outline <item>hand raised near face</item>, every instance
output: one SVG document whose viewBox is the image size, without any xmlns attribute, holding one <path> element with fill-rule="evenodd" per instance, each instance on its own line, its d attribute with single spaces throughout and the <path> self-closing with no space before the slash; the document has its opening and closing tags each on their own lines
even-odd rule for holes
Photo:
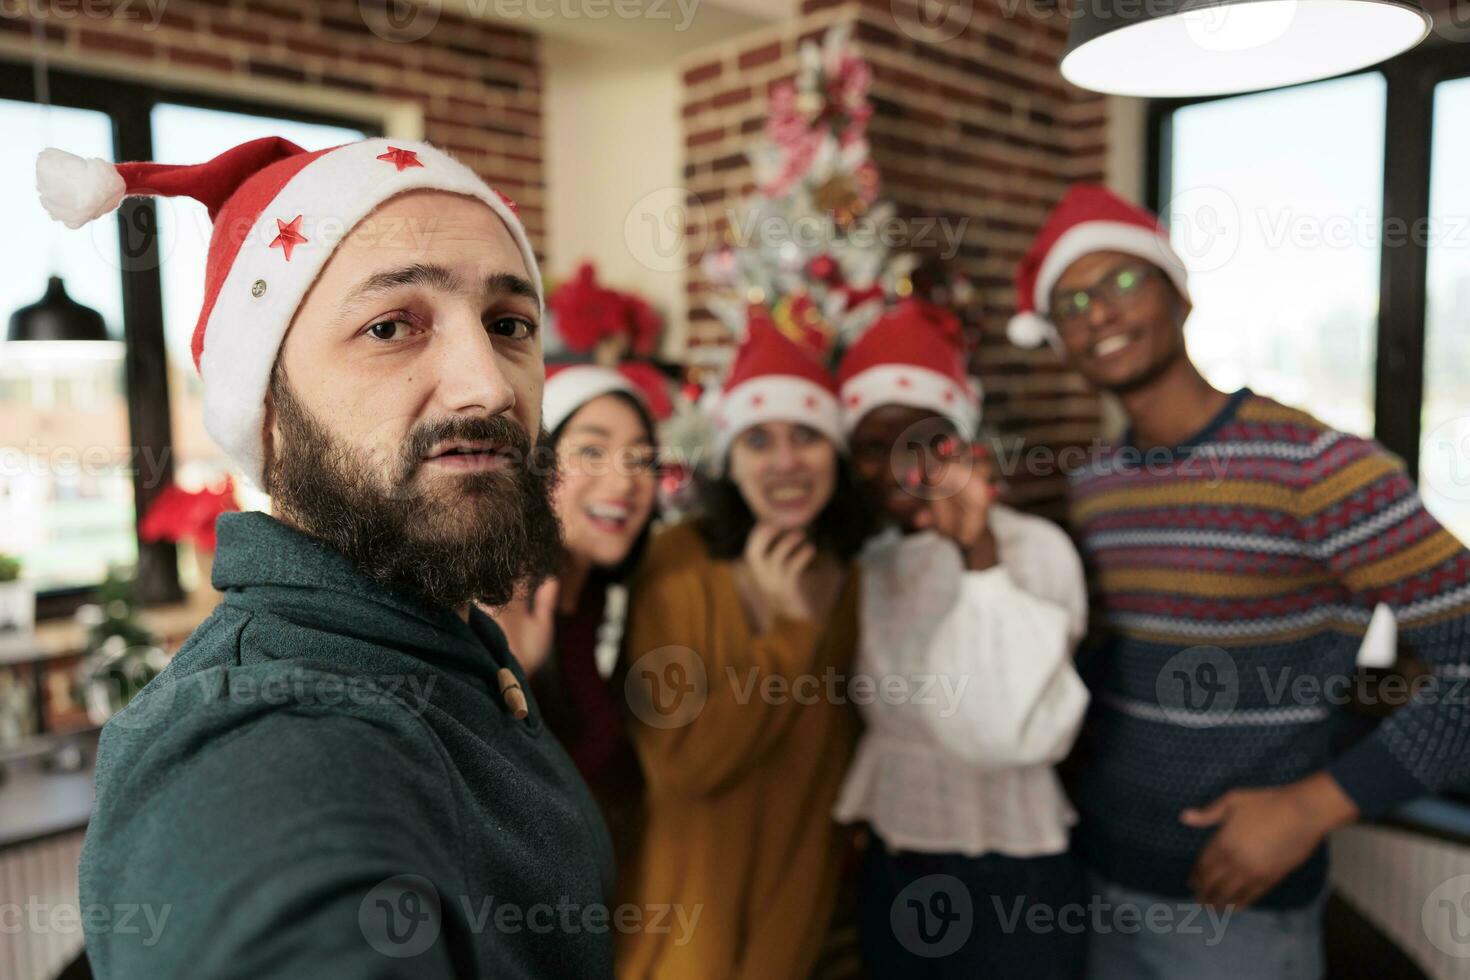
<svg viewBox="0 0 1470 980">
<path fill-rule="evenodd" d="M 992 466 L 989 456 L 979 444 L 963 445 L 953 439 L 940 446 L 939 458 L 924 471 L 916 471 L 908 477 L 910 486 L 928 501 L 914 519 L 913 526 L 920 530 L 928 529 L 952 540 L 966 556 L 968 569 L 975 570 L 995 565 L 994 538 L 990 532 L 989 513 L 997 494 L 991 480 Z"/>
<path fill-rule="evenodd" d="M 815 615 L 812 601 L 803 585 L 802 576 L 816 558 L 817 549 L 801 530 L 783 530 L 768 523 L 758 523 L 748 537 L 743 557 L 752 582 L 768 609 L 774 614 L 802 620 L 812 620 Z"/>
</svg>

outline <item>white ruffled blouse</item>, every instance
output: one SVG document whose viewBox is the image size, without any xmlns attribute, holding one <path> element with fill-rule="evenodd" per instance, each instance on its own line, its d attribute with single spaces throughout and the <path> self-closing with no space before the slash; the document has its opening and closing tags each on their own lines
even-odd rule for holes
<svg viewBox="0 0 1470 980">
<path fill-rule="evenodd" d="M 1067 828 L 1077 819 L 1051 766 L 1067 754 L 1079 729 L 1089 696 L 1073 665 L 1073 649 L 1085 629 L 1087 602 L 1081 561 L 1065 532 L 1050 522 L 996 504 L 988 517 L 997 540 L 999 565 L 980 572 L 966 571 L 956 544 L 930 531 L 904 536 L 893 530 L 871 541 L 862 554 L 861 638 L 852 690 L 867 725 L 833 813 L 838 822 L 866 821 L 890 848 L 922 852 L 1001 853 L 1019 858 L 1059 853 L 1067 849 Z"/>
</svg>

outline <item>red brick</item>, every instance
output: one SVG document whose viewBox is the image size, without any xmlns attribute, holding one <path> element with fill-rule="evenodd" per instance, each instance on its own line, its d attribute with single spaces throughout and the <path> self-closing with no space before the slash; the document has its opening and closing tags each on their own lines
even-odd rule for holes
<svg viewBox="0 0 1470 980">
<path fill-rule="evenodd" d="M 713 62 L 690 69 L 684 73 L 684 85 L 691 86 L 720 77 L 722 69 L 721 62 Z"/>
<path fill-rule="evenodd" d="M 718 142 L 724 138 L 726 130 L 722 127 L 712 129 L 690 134 L 686 138 L 685 145 L 691 148 Z"/>
<path fill-rule="evenodd" d="M 153 43 L 132 36 L 108 34 L 85 28 L 81 32 L 79 41 L 81 49 L 93 51 L 125 55 L 151 60 L 156 49 Z"/>
<path fill-rule="evenodd" d="M 739 68 L 743 70 L 755 67 L 779 60 L 782 54 L 782 43 L 778 41 L 743 53 L 738 57 L 737 64 Z"/>
<path fill-rule="evenodd" d="M 233 72 L 237 67 L 234 60 L 226 56 L 198 49 L 182 48 L 169 48 L 166 53 L 169 61 L 176 64 L 209 69 L 224 72 Z"/>
<path fill-rule="evenodd" d="M 740 104 L 749 100 L 752 92 L 748 86 L 720 93 L 714 96 L 711 102 L 713 108 L 723 108 Z"/>
</svg>

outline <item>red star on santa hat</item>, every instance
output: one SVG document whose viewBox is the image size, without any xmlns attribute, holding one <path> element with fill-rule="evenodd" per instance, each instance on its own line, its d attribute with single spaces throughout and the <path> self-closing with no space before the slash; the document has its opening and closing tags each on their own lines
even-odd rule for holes
<svg viewBox="0 0 1470 980">
<path fill-rule="evenodd" d="M 277 218 L 279 235 L 270 243 L 269 248 L 281 247 L 286 260 L 290 261 L 294 247 L 300 244 L 307 243 L 308 239 L 300 233 L 300 226 L 303 219 L 303 215 L 299 214 L 289 223 Z"/>
<path fill-rule="evenodd" d="M 943 401 L 947 404 L 953 403 L 955 396 L 953 390 L 946 390 L 943 395 Z"/>
<path fill-rule="evenodd" d="M 403 149 L 389 145 L 387 152 L 376 157 L 377 160 L 389 162 L 399 171 L 415 167 L 424 167 L 423 163 L 418 159 L 416 151 Z"/>
<path fill-rule="evenodd" d="M 856 394 L 848 395 L 847 402 L 848 406 L 856 407 L 862 400 L 861 396 Z"/>
<path fill-rule="evenodd" d="M 896 381 L 897 386 L 900 388 L 907 388 L 911 387 L 911 380 L 906 376 L 899 376 Z"/>
<path fill-rule="evenodd" d="M 751 405 L 754 407 L 760 407 L 765 403 L 764 395 L 756 394 L 751 397 Z"/>
<path fill-rule="evenodd" d="M 805 397 L 804 402 L 805 407 L 809 410 L 815 410 L 818 406 L 818 402 L 815 396 L 809 395 Z"/>
</svg>

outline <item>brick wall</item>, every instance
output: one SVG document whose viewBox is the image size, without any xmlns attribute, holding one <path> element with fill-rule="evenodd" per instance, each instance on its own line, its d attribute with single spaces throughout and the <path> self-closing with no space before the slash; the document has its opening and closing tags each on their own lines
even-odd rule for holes
<svg viewBox="0 0 1470 980">
<path fill-rule="evenodd" d="M 262 98 L 251 89 L 254 82 L 286 83 L 359 96 L 382 96 L 423 106 L 426 139 L 449 150 L 516 201 L 533 243 L 543 243 L 545 218 L 541 105 L 542 82 L 538 42 L 533 34 L 479 21 L 440 14 L 425 37 L 405 42 L 414 32 L 408 23 L 390 21 L 367 0 L 167 0 L 155 25 L 146 4 L 121 0 L 27 0 L 0 6 L 0 36 L 27 43 L 32 29 L 25 12 L 39 11 L 50 46 L 65 55 L 109 62 L 139 62 L 164 73 L 173 68 L 216 74 L 237 84 L 241 96 Z"/>
<path fill-rule="evenodd" d="M 894 202 L 914 234 L 942 222 L 959 235 L 946 239 L 936 231 L 917 250 L 953 256 L 949 263 L 978 286 L 979 300 L 971 312 L 979 327 L 973 367 L 985 386 L 985 421 L 1011 448 L 1026 447 L 1035 465 L 1008 475 L 1013 500 L 1025 508 L 1059 518 L 1065 477 L 1047 470 L 1046 452 L 1089 443 L 1101 428 L 1098 396 L 1048 349 L 1023 351 L 1005 341 L 1005 324 L 1013 309 L 1012 271 L 1043 218 L 1072 181 L 1102 181 L 1106 150 L 1105 100 L 1064 83 L 1056 68 L 1066 41 L 1067 20 L 1055 14 L 1021 12 L 1043 5 L 975 0 L 967 25 L 953 38 L 938 40 L 916 21 L 915 0 L 808 0 L 803 17 L 786 27 L 692 57 L 684 67 L 685 178 L 696 217 L 690 228 L 693 259 L 703 244 L 718 244 L 726 212 L 750 187 L 750 170 L 741 154 L 762 126 L 767 93 L 774 83 L 794 76 L 797 44 L 839 21 L 853 21 L 859 51 L 874 69 L 870 143 L 883 179 L 882 196 Z M 689 272 L 692 344 L 724 343 L 723 329 L 702 305 L 707 286 L 696 264 Z"/>
</svg>

